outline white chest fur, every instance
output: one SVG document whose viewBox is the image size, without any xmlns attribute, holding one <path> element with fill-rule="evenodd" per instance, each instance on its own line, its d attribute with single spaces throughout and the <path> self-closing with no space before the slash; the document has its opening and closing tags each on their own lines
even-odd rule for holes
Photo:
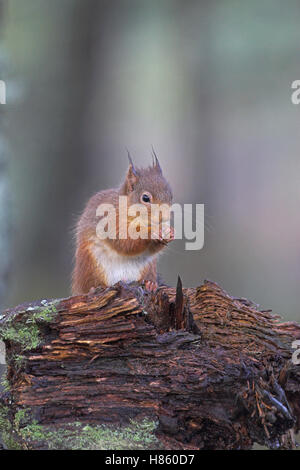
<svg viewBox="0 0 300 470">
<path fill-rule="evenodd" d="M 103 244 L 96 244 L 93 249 L 94 254 L 101 268 L 105 273 L 108 285 L 113 285 L 121 280 L 127 282 L 131 282 L 139 280 L 146 265 L 154 259 L 155 255 L 151 256 L 145 252 L 144 254 L 135 256 L 125 256 L 113 251 Z"/>
</svg>

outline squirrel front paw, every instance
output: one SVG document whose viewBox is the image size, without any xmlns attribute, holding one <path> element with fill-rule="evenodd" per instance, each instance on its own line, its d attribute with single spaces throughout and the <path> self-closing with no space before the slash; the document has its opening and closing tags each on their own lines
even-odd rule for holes
<svg viewBox="0 0 300 470">
<path fill-rule="evenodd" d="M 144 280 L 141 282 L 143 282 L 145 289 L 151 292 L 155 292 L 158 288 L 158 283 L 153 281 L 148 280 Z"/>
<path fill-rule="evenodd" d="M 155 232 L 153 233 L 154 237 L 158 242 L 166 245 L 167 244 L 175 239 L 175 234 L 174 229 L 173 227 L 169 225 L 166 225 L 162 227 L 160 226 L 158 231 L 156 234 Z"/>
</svg>

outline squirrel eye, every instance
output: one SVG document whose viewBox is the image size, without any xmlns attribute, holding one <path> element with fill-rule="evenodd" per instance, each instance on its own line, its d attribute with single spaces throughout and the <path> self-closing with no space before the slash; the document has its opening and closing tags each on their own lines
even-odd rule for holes
<svg viewBox="0 0 300 470">
<path fill-rule="evenodd" d="M 152 198 L 150 193 L 143 193 L 141 197 L 141 201 L 145 203 L 150 203 Z"/>
</svg>

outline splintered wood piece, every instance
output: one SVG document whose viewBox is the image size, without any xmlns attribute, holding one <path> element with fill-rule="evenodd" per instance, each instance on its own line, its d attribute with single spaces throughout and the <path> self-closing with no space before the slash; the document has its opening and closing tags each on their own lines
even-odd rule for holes
<svg viewBox="0 0 300 470">
<path fill-rule="evenodd" d="M 182 286 L 181 278 L 178 276 L 177 286 L 176 288 L 175 309 L 175 325 L 176 329 L 182 329 L 184 326 L 184 319 L 185 321 L 184 312 L 184 300 Z"/>
</svg>

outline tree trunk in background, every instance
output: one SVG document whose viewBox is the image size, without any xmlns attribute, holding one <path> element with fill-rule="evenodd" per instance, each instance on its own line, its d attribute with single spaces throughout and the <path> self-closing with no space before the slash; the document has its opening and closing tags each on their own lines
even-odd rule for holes
<svg viewBox="0 0 300 470">
<path fill-rule="evenodd" d="M 4 307 L 7 295 L 8 280 L 11 262 L 11 242 L 10 218 L 11 210 L 9 188 L 8 164 L 9 156 L 9 149 L 5 140 L 3 131 L 5 123 L 5 113 L 5 104 L 0 104 L 0 251 L 1 255 L 0 268 L 0 311 Z M 5 56 L 3 46 L 0 46 L 0 80 L 6 81 L 6 72 L 7 64 L 5 64 Z M 4 345 L 0 340 L 0 378 L 5 368 Z M 4 9 L 3 1 L 0 0 L 0 30 L 3 23 Z"/>
<path fill-rule="evenodd" d="M 24 85 L 24 94 L 21 105 L 10 112 L 10 129 L 8 133 L 14 152 L 13 170 L 16 204 L 18 211 L 16 234 L 16 256 L 18 263 L 14 280 L 14 290 L 9 303 L 17 303 L 33 297 L 43 297 L 49 292 L 54 296 L 67 295 L 69 290 L 72 254 L 72 230 L 83 204 L 82 190 L 88 186 L 85 182 L 89 174 L 85 144 L 86 110 L 90 97 L 90 82 L 93 72 L 94 35 L 99 26 L 99 10 L 104 4 L 96 0 L 82 0 L 43 2 L 28 1 L 23 3 L 10 2 L 10 20 L 6 41 L 18 51 L 16 64 L 18 78 Z M 15 40 L 18 22 L 22 22 L 22 33 L 25 45 Z M 30 56 L 27 44 L 35 43 L 39 39 L 39 47 Z M 26 54 L 23 62 L 18 58 Z"/>
</svg>

